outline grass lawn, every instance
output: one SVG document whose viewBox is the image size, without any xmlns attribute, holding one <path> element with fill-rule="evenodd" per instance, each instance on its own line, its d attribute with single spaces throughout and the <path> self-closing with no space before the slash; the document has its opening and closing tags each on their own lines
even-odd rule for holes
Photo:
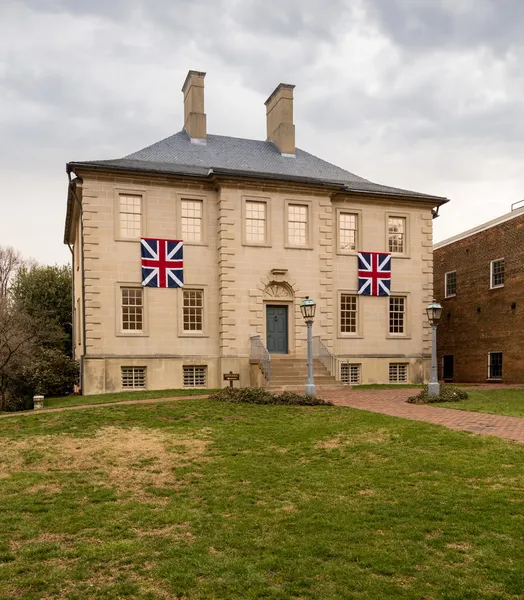
<svg viewBox="0 0 524 600">
<path fill-rule="evenodd" d="M 204 395 L 212 393 L 217 390 L 197 389 L 193 389 L 189 388 L 186 389 L 152 390 L 132 391 L 83 396 L 77 396 L 73 395 L 65 397 L 47 398 L 44 399 L 44 408 L 52 408 L 96 404 L 117 402 L 125 400 L 139 400 L 183 396 Z"/>
<path fill-rule="evenodd" d="M 460 410 L 497 414 L 520 417 L 524 417 L 524 389 L 507 388 L 509 389 L 477 390 L 472 390 L 468 389 L 469 398 L 456 403 L 453 402 L 432 404 L 432 406 L 440 406 Z"/>
<path fill-rule="evenodd" d="M 198 399 L 169 403 L 119 406 L 0 420 L 0 599 L 187 599 L 343 600 L 350 599 L 500 600 L 524 598 L 524 447 L 519 444 L 341 407 L 297 407 L 234 405 Z"/>
</svg>

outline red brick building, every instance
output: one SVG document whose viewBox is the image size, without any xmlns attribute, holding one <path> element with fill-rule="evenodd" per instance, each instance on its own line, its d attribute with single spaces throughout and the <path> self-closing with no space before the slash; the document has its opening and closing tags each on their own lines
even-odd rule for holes
<svg viewBox="0 0 524 600">
<path fill-rule="evenodd" d="M 524 207 L 434 245 L 434 296 L 443 306 L 442 318 L 438 330 L 438 353 L 439 377 L 447 381 L 524 383 Z"/>
</svg>

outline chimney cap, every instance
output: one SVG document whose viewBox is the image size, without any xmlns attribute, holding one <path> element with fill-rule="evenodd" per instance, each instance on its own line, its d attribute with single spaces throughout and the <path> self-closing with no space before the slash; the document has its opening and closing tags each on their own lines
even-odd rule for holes
<svg viewBox="0 0 524 600">
<path fill-rule="evenodd" d="M 205 78 L 206 74 L 207 73 L 193 70 L 189 70 L 183 85 L 181 91 L 184 92 L 189 81 L 193 76 L 198 77 Z"/>
<path fill-rule="evenodd" d="M 280 83 L 271 94 L 265 102 L 266 107 L 269 104 L 276 94 L 282 90 L 287 90 L 292 91 L 295 87 L 295 85 L 291 84 L 284 83 Z"/>
</svg>

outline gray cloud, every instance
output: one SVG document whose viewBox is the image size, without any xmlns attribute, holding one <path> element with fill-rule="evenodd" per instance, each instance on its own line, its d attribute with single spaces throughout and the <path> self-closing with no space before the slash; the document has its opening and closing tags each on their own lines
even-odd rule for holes
<svg viewBox="0 0 524 600">
<path fill-rule="evenodd" d="M 0 9 L 0 150 L 1 156 L 0 201 L 12 203 L 13 193 L 21 205 L 33 206 L 36 214 L 45 206 L 45 230 L 32 224 L 0 224 L 0 243 L 11 243 L 42 260 L 68 260 L 61 244 L 65 197 L 64 165 L 67 160 L 110 158 L 125 155 L 179 130 L 182 125 L 182 97 L 180 88 L 188 68 L 207 70 L 205 103 L 211 132 L 250 137 L 265 136 L 264 100 L 280 81 L 297 84 L 295 110 L 298 143 L 303 148 L 356 173 L 383 183 L 447 195 L 455 200 L 435 224 L 440 239 L 501 213 L 499 201 L 520 199 L 524 182 L 519 158 L 524 152 L 524 118 L 521 99 L 524 94 L 524 45 L 520 33 L 524 24 L 524 5 L 518 0 L 293 0 L 278 3 L 247 0 L 4 0 Z"/>
</svg>

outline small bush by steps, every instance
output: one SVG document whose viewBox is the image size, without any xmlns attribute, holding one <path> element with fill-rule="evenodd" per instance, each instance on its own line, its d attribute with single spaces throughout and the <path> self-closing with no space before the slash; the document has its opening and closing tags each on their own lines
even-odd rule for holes
<svg viewBox="0 0 524 600">
<path fill-rule="evenodd" d="M 420 404 L 448 402 L 457 402 L 468 398 L 468 394 L 465 390 L 446 385 L 440 385 L 440 392 L 439 396 L 430 395 L 428 391 L 428 387 L 426 384 L 422 391 L 415 396 L 409 397 L 407 403 Z"/>
</svg>

